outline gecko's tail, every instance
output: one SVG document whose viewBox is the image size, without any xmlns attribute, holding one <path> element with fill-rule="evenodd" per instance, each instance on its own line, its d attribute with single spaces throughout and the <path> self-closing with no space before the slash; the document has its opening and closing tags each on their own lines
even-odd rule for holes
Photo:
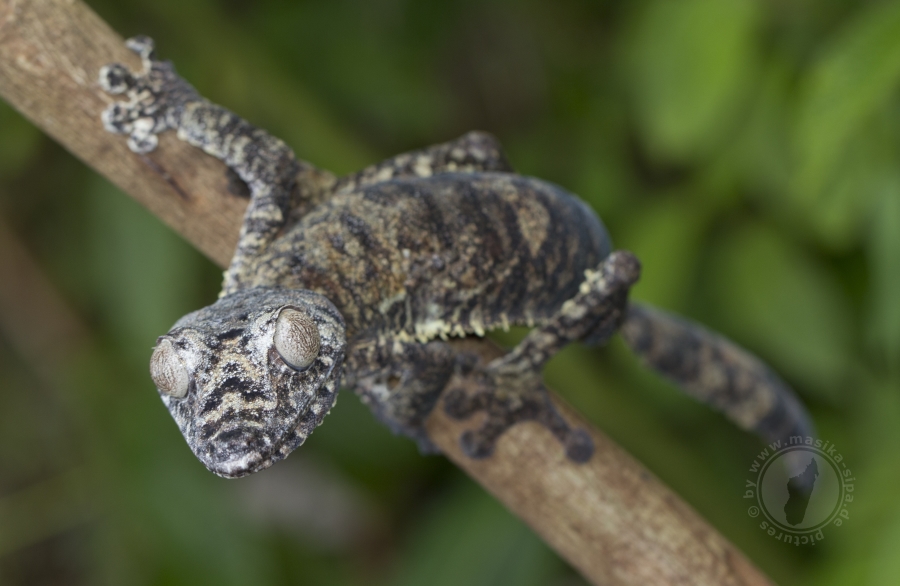
<svg viewBox="0 0 900 586">
<path fill-rule="evenodd" d="M 815 428 L 807 411 L 790 387 L 759 359 L 729 340 L 690 321 L 641 304 L 631 303 L 620 331 L 628 346 L 649 366 L 679 386 L 689 395 L 723 413 L 741 428 L 758 434 L 768 443 L 780 442 L 784 445 L 803 443 L 816 436 Z"/>
</svg>

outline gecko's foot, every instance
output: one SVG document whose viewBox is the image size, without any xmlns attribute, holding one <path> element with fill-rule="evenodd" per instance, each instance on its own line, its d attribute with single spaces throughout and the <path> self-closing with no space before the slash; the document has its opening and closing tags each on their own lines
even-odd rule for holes
<svg viewBox="0 0 900 586">
<path fill-rule="evenodd" d="M 158 143 L 157 134 L 169 128 L 176 128 L 186 105 L 202 100 L 194 89 L 175 73 L 174 67 L 168 62 L 162 62 L 154 60 L 154 43 L 148 36 L 138 36 L 125 41 L 127 46 L 141 57 L 144 71 L 136 75 L 119 63 L 108 64 L 100 69 L 98 82 L 105 91 L 114 95 L 124 94 L 128 101 L 112 103 L 102 114 L 101 118 L 107 131 L 128 135 L 128 148 L 137 153 L 146 153 L 152 151 Z"/>
<path fill-rule="evenodd" d="M 477 459 L 489 457 L 493 453 L 497 440 L 509 428 L 519 422 L 532 420 L 540 423 L 549 429 L 562 444 L 569 459 L 581 463 L 588 461 L 593 454 L 594 446 L 590 437 L 583 429 L 573 429 L 563 418 L 552 403 L 549 392 L 540 381 L 538 376 L 512 377 L 493 371 L 489 365 L 482 373 L 473 375 L 480 379 L 479 389 L 470 395 L 460 388 L 452 388 L 447 392 L 444 407 L 447 414 L 456 419 L 465 419 L 479 411 L 484 411 L 488 416 L 480 428 L 464 432 L 460 439 L 461 448 L 470 457 Z"/>
</svg>

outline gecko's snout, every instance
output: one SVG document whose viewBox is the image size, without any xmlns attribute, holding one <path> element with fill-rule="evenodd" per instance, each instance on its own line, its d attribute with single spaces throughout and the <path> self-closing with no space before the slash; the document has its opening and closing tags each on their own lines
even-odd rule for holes
<svg viewBox="0 0 900 586">
<path fill-rule="evenodd" d="M 267 442 L 257 430 L 242 428 L 239 428 L 221 432 L 214 437 L 210 445 L 215 446 L 206 454 L 198 454 L 199 458 L 206 467 L 217 475 L 228 478 L 235 478 L 245 476 L 257 471 L 264 467 L 263 462 L 264 447 Z"/>
</svg>

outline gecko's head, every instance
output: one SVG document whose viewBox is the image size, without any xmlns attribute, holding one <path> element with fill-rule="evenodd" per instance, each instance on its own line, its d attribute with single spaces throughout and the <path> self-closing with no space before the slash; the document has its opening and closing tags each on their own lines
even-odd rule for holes
<svg viewBox="0 0 900 586">
<path fill-rule="evenodd" d="M 159 338 L 151 358 L 150 370 L 161 396 L 195 455 L 213 472 L 224 477 L 240 477 L 268 467 L 301 445 L 332 407 L 339 384 L 345 347 L 345 327 L 340 313 L 325 297 L 309 291 L 268 288 L 254 288 L 227 295 L 212 305 L 182 317 L 167 334 Z"/>
</svg>

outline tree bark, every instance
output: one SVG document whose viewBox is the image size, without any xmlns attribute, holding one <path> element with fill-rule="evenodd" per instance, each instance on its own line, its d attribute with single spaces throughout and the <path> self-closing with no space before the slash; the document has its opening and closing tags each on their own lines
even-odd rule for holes
<svg viewBox="0 0 900 586">
<path fill-rule="evenodd" d="M 454 421 L 437 408 L 427 424 L 430 438 L 454 462 L 525 521 L 591 582 L 598 585 L 762 585 L 771 583 L 747 558 L 640 464 L 556 397 L 558 407 L 570 422 L 589 431 L 597 449 L 589 462 L 580 465 L 567 460 L 557 440 L 541 426 L 531 423 L 517 425 L 501 437 L 493 457 L 474 461 L 461 453 L 458 442 L 461 432 L 472 427 L 477 421 Z M 157 149 L 148 155 L 136 155 L 127 148 L 124 137 L 107 134 L 100 121 L 100 113 L 114 98 L 105 94 L 97 84 L 98 68 L 116 60 L 136 70 L 141 66 L 136 56 L 126 49 L 121 38 L 80 0 L 0 0 L 0 95 L 64 147 L 136 199 L 220 266 L 226 266 L 234 250 L 246 200 L 230 192 L 224 165 L 165 132 Z M 503 353 L 488 340 L 466 340 L 458 342 L 487 361 Z"/>
</svg>

